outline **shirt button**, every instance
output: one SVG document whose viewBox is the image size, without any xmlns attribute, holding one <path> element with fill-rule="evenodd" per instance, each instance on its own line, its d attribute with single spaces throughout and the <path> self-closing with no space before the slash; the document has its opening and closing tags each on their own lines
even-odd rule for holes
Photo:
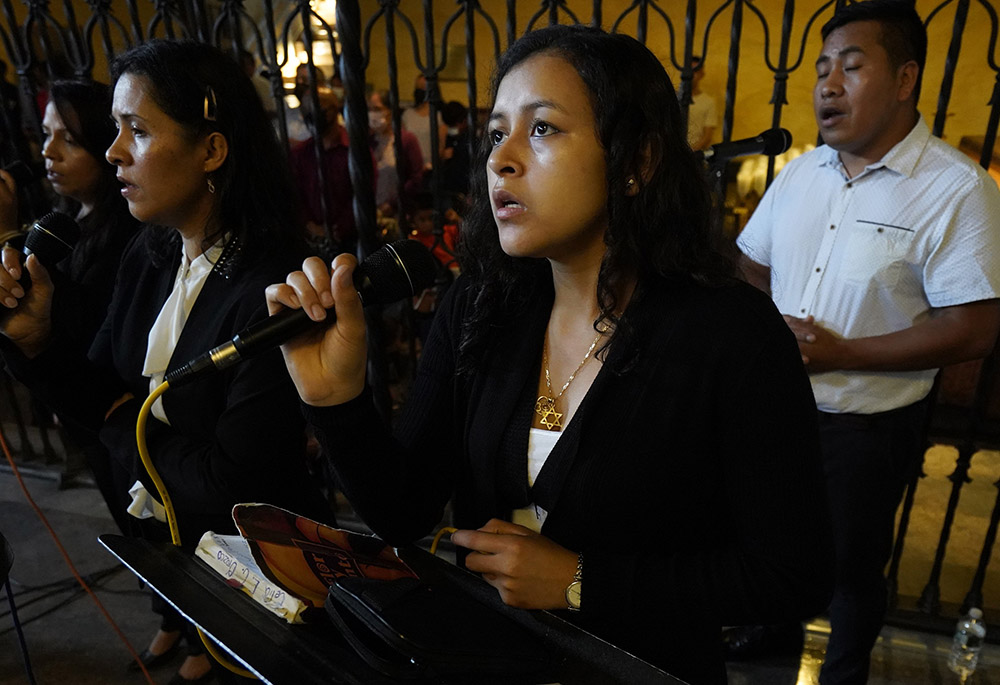
<svg viewBox="0 0 1000 685">
<path fill-rule="evenodd" d="M 835 229 L 835 225 L 831 224 L 829 228 L 831 229 L 829 230 L 833 230 Z"/>
<path fill-rule="evenodd" d="M 800 310 L 801 313 L 805 313 L 806 312 L 806 308 L 805 310 L 804 308 Z"/>
<path fill-rule="evenodd" d="M 821 272 L 821 268 L 819 267 L 818 267 L 814 270 L 818 273 Z"/>
<path fill-rule="evenodd" d="M 849 189 L 853 187 L 853 183 L 852 182 L 848 182 L 847 184 L 847 188 Z"/>
<path fill-rule="evenodd" d="M 878 227 L 877 230 L 878 233 L 882 233 L 884 232 L 884 228 L 882 227 Z"/>
</svg>

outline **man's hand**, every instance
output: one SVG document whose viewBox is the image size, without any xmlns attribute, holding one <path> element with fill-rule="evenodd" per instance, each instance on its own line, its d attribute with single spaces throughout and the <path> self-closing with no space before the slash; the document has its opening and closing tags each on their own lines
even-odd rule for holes
<svg viewBox="0 0 1000 685">
<path fill-rule="evenodd" d="M 472 550 L 466 560 L 467 569 L 481 573 L 486 581 L 498 590 L 503 601 L 510 606 L 528 609 L 566 609 L 565 589 L 573 580 L 576 571 L 578 555 L 530 529 L 500 519 L 492 519 L 477 531 L 459 530 L 452 534 L 451 539 L 455 544 Z"/>
<path fill-rule="evenodd" d="M 812 316 L 801 318 L 785 315 L 784 319 L 796 337 L 803 362 L 810 374 L 834 370 L 853 371 L 908 371 L 938 368 L 986 356 L 993 349 L 1000 327 L 1000 300 L 992 299 L 931 310 L 929 317 L 910 327 L 884 335 L 856 338 L 844 338 L 816 324 Z"/>
<path fill-rule="evenodd" d="M 785 314 L 784 319 L 795 336 L 798 342 L 803 363 L 810 373 L 815 373 L 846 368 L 849 349 L 848 343 L 814 322 L 814 317 L 798 318 Z"/>
</svg>

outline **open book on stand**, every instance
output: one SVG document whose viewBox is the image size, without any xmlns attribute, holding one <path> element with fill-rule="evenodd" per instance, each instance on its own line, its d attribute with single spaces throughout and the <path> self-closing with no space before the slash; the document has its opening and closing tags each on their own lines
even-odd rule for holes
<svg viewBox="0 0 1000 685">
<path fill-rule="evenodd" d="M 241 504 L 234 507 L 233 516 L 241 535 L 220 535 L 210 531 L 204 534 L 196 550 L 196 555 L 223 576 L 229 584 L 239 588 L 264 607 L 292 623 L 302 623 L 313 606 L 322 610 L 330 586 L 337 578 L 361 578 L 390 580 L 407 577 L 416 578 L 416 574 L 399 558 L 391 547 L 377 537 L 330 527 L 280 508 L 265 504 Z"/>
</svg>

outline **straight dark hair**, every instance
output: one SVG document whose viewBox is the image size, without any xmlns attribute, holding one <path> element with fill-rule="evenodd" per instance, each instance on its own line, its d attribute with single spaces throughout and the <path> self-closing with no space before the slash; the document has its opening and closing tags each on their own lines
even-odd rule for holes
<svg viewBox="0 0 1000 685">
<path fill-rule="evenodd" d="M 68 272 L 73 279 L 78 280 L 89 266 L 114 245 L 122 245 L 135 230 L 138 222 L 130 215 L 126 201 L 121 195 L 115 167 L 106 161 L 105 153 L 116 136 L 116 127 L 110 118 L 111 100 L 109 87 L 103 83 L 83 79 L 56 80 L 50 85 L 49 97 L 73 140 L 94 158 L 101 170 L 95 196 L 96 200 L 92 211 L 81 220 L 82 234 L 69 259 Z M 57 205 L 62 212 L 75 216 L 80 210 L 79 203 L 71 198 L 61 197 Z"/>
<path fill-rule="evenodd" d="M 681 279 L 714 285 L 732 281 L 735 271 L 732 260 L 715 249 L 710 233 L 711 201 L 702 166 L 688 146 L 675 91 L 661 63 L 645 46 L 629 36 L 607 33 L 594 27 L 557 25 L 530 32 L 514 43 L 499 59 L 491 84 L 492 102 L 504 77 L 526 59 L 541 53 L 556 55 L 571 63 L 586 85 L 596 120 L 598 138 L 605 152 L 609 225 L 604 238 L 607 249 L 598 276 L 597 295 L 600 311 L 595 328 L 607 321 L 615 326 L 614 340 L 631 349 L 633 333 L 629 322 L 620 317 L 619 289 L 632 278 L 636 281 L 635 299 L 643 296 L 644 284 L 653 278 Z M 471 177 L 471 208 L 464 225 L 460 256 L 464 272 L 471 276 L 476 305 L 465 325 L 459 351 L 459 371 L 466 374 L 476 367 L 493 339 L 491 328 L 511 322 L 535 293 L 540 280 L 552 278 L 546 260 L 509 257 L 501 248 L 484 173 L 491 143 L 485 135 Z M 626 195 L 627 179 L 635 177 L 641 189 L 633 196 Z"/>
<path fill-rule="evenodd" d="M 251 262 L 264 257 L 275 246 L 301 241 L 302 233 L 296 220 L 293 187 L 286 157 L 254 86 L 237 62 L 213 46 L 193 41 L 152 40 L 124 52 L 111 63 L 112 86 L 126 73 L 145 77 L 150 96 L 161 109 L 195 138 L 219 131 L 228 141 L 228 158 L 212 176 L 216 191 L 217 230 L 205 237 L 205 247 L 212 245 L 227 232 L 239 240 L 239 262 Z M 162 241 L 174 242 L 176 238 L 172 231 L 160 237 L 154 247 L 154 258 L 165 258 Z"/>
</svg>

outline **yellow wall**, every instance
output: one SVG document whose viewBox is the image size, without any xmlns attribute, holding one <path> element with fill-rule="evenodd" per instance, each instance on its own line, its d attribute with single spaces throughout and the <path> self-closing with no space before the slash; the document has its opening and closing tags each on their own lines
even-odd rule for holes
<svg viewBox="0 0 1000 685">
<path fill-rule="evenodd" d="M 985 132 L 994 77 L 986 62 L 990 18 L 978 3 L 972 3 L 943 138 L 957 145 L 962 136 L 981 136 Z M 771 126 L 773 108 L 769 103 L 774 82 L 764 60 L 764 33 L 755 14 L 745 8 L 738 87 L 734 113 L 733 138 L 749 137 Z M 801 66 L 790 74 L 782 124 L 791 131 L 796 144 L 814 142 L 817 136 L 811 106 L 811 91 L 814 78 L 813 63 L 820 49 L 819 28 L 833 10 L 827 7 L 821 19 L 814 23 L 801 55 Z M 938 15 L 929 28 L 930 47 L 920 108 L 929 122 L 933 120 L 955 10 L 953 4 Z M 708 43 L 704 90 L 716 94 L 721 113 L 726 82 L 730 26 L 733 12 L 730 6 L 714 20 Z M 493 37 L 486 20 L 476 17 L 478 106 L 487 107 L 487 85 L 494 58 Z M 411 40 L 401 21 L 396 23 L 401 100 L 409 101 L 417 72 Z M 371 35 L 368 81 L 379 87 L 388 86 L 385 23 L 376 23 Z M 671 63 L 669 33 L 662 17 L 650 12 L 647 44 L 661 59 L 676 82 L 678 72 Z M 784 0 L 758 0 L 753 4 L 765 18 L 770 30 L 769 53 L 772 63 L 777 61 Z M 797 3 L 789 60 L 796 63 L 802 49 L 801 37 L 810 14 L 825 3 L 814 0 Z M 452 27 L 448 43 L 453 45 L 448 72 L 464 73 L 465 17 L 459 18 Z M 413 21 L 421 61 L 425 59 L 422 1 L 401 0 L 399 9 Z M 481 6 L 497 24 L 501 50 L 506 46 L 506 0 L 482 0 Z M 446 22 L 461 7 L 452 0 L 437 0 L 434 5 L 435 40 L 439 42 Z M 675 40 L 683 41 L 685 1 L 662 1 L 661 7 L 673 21 Z M 699 54 L 710 12 L 724 3 L 720 1 L 698 3 L 695 52 Z M 603 7 L 603 27 L 608 29 L 631 4 L 631 0 L 608 0 Z M 441 83 L 443 98 L 469 102 L 466 83 L 448 79 Z M 518 34 L 522 33 L 541 3 L 521 1 L 517 6 Z M 591 21 L 591 0 L 568 0 L 566 5 L 580 21 Z M 379 9 L 378 0 L 361 0 L 362 22 L 366 23 Z M 123 0 L 114 0 L 115 15 L 128 27 L 128 13 Z M 81 0 L 74 3 L 78 23 L 85 23 L 90 8 Z M 917 0 L 917 8 L 923 17 L 939 4 L 939 0 Z M 636 12 L 630 13 L 618 30 L 635 34 Z M 144 28 L 152 14 L 153 3 L 138 1 Z M 100 55 L 93 74 L 100 79 L 106 78 L 106 67 Z M 12 4 L 20 23 L 28 10 L 20 3 Z M 246 0 L 249 13 L 260 14 L 257 2 Z M 290 10 L 288 3 L 274 3 L 280 16 Z M 682 58 L 683 45 L 679 42 L 672 47 L 678 61 Z M 62 7 L 52 4 L 52 11 L 63 24 Z M 94 41 L 95 52 L 101 53 L 99 39 Z M 534 26 L 548 23 L 545 15 Z M 560 21 L 571 21 L 564 11 Z M 716 140 L 721 139 L 721 126 L 716 132 Z"/>
<path fill-rule="evenodd" d="M 989 32 L 988 14 L 976 3 L 972 4 L 943 137 L 955 145 L 963 135 L 984 135 L 994 75 L 987 67 L 986 55 Z M 764 61 L 764 34 L 757 16 L 744 9 L 743 34 L 740 46 L 740 67 L 732 134 L 733 139 L 751 136 L 771 126 L 773 107 L 769 104 L 774 80 Z M 801 58 L 801 66 L 789 75 L 787 93 L 788 104 L 783 108 L 782 125 L 791 131 L 796 144 L 815 142 L 817 133 L 811 103 L 815 61 L 821 45 L 819 28 L 832 12 L 832 6 L 812 26 L 803 51 L 801 37 L 809 17 L 823 2 L 797 2 L 788 61 L 793 64 Z M 920 108 L 929 124 L 933 121 L 955 11 L 953 5 L 937 15 L 929 28 L 929 53 Z M 703 90 L 717 95 L 721 115 L 726 84 L 732 8 L 728 8 L 714 20 L 709 37 Z M 486 107 L 488 75 L 493 63 L 493 45 L 487 22 L 477 17 L 476 26 L 479 106 Z M 401 100 L 408 101 L 417 72 L 409 33 L 397 22 L 397 37 Z M 650 13 L 647 45 L 663 61 L 676 84 L 679 73 L 670 62 L 670 37 L 665 21 L 655 13 Z M 380 21 L 373 30 L 368 80 L 380 88 L 387 85 L 385 27 Z M 783 6 L 782 0 L 758 0 L 754 4 L 765 18 L 770 31 L 768 51 L 772 64 L 777 63 Z M 400 9 L 414 22 L 421 58 L 424 59 L 422 5 L 415 0 L 401 0 Z M 482 5 L 497 23 L 502 48 L 506 46 L 506 4 L 501 0 L 483 0 Z M 683 41 L 685 2 L 663 2 L 662 7 L 673 22 L 675 40 Z M 696 23 L 696 54 L 700 51 L 710 12 L 723 3 L 700 3 Z M 447 19 L 459 8 L 455 2 L 438 2 L 435 6 L 435 38 L 438 42 Z M 602 26 L 607 30 L 631 2 L 611 0 L 604 5 Z M 468 102 L 466 84 L 448 81 L 441 84 L 443 97 Z M 592 4 L 587 0 L 569 0 L 567 5 L 581 21 L 590 22 Z M 538 3 L 518 3 L 518 32 L 523 32 Z M 452 28 L 449 42 L 464 45 L 464 16 Z M 362 16 L 365 23 L 378 8 L 377 0 L 362 0 Z M 917 10 L 923 17 L 939 4 L 937 0 L 917 0 Z M 634 11 L 621 25 L 618 30 L 634 34 L 637 25 Z M 677 61 L 682 59 L 683 46 L 679 41 L 673 48 Z M 721 141 L 721 125 L 715 136 Z M 547 24 L 546 16 L 536 26 Z M 570 21 L 564 13 L 560 21 Z"/>
</svg>

